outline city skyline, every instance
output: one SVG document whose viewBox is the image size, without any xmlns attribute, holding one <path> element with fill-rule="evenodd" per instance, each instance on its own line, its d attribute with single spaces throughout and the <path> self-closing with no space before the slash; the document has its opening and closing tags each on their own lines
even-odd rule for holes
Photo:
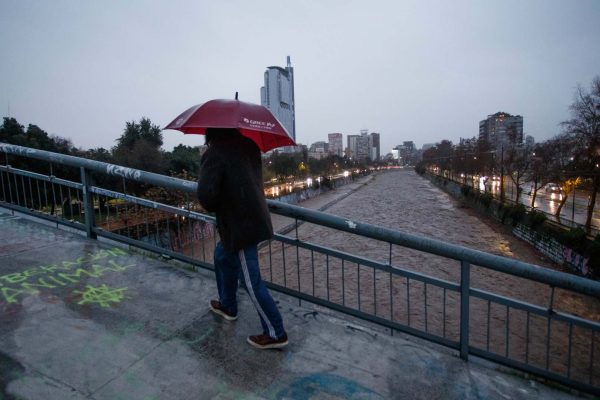
<svg viewBox="0 0 600 400">
<path fill-rule="evenodd" d="M 147 117 L 162 127 L 188 107 L 216 98 L 233 98 L 238 91 L 242 100 L 260 104 L 259 85 L 266 67 L 279 64 L 289 55 L 293 58 L 295 73 L 296 141 L 308 145 L 333 132 L 355 133 L 366 128 L 380 133 L 382 154 L 406 140 L 416 140 L 417 147 L 447 139 L 454 142 L 478 135 L 478 122 L 496 110 L 521 115 L 527 120 L 523 134 L 542 141 L 562 132 L 559 123 L 569 118 L 569 108 L 578 84 L 586 87 L 599 74 L 600 54 L 596 51 L 600 28 L 596 22 L 600 12 L 598 1 L 473 2 L 469 1 L 423 3 L 381 1 L 374 5 L 356 1 L 282 5 L 274 1 L 213 3 L 183 2 L 177 6 L 133 1 L 126 4 L 108 3 L 72 3 L 60 0 L 50 3 L 1 2 L 0 7 L 0 48 L 5 56 L 0 66 L 0 116 L 14 116 L 22 125 L 34 124 L 52 134 L 71 139 L 78 148 L 112 147 L 125 128 L 125 123 Z M 203 144 L 202 138 L 164 130 L 166 150 L 180 143 L 191 145 Z M 237 28 L 252 21 L 253 29 L 245 29 L 242 41 Z"/>
<path fill-rule="evenodd" d="M 273 115 L 277 118 L 287 131 L 294 141 L 296 141 L 295 118 L 294 83 L 294 71 L 291 62 L 290 56 L 287 56 L 287 64 L 285 68 L 276 66 L 269 66 L 264 73 L 264 86 L 260 87 L 261 105 L 269 109 Z"/>
</svg>

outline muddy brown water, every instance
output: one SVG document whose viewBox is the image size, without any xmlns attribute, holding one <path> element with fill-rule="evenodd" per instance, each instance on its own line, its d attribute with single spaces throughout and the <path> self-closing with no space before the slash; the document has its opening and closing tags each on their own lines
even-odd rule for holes
<svg viewBox="0 0 600 400">
<path fill-rule="evenodd" d="M 453 291 L 383 272 L 365 266 L 274 242 L 260 251 L 264 278 L 279 284 L 455 341 L 459 341 L 460 295 Z M 411 171 L 401 170 L 379 174 L 361 189 L 330 207 L 327 212 L 352 220 L 364 222 L 435 239 L 550 268 L 561 270 L 559 266 L 546 259 L 531 246 L 512 236 L 507 228 L 492 220 L 482 217 Z M 482 349 L 589 383 L 600 384 L 596 366 L 600 364 L 598 336 L 589 330 L 554 320 L 549 325 L 547 318 L 472 297 L 470 301 L 470 345 Z M 458 261 L 404 248 L 384 243 L 306 223 L 297 228 L 298 239 L 386 263 L 391 259 L 391 265 L 455 283 L 460 283 L 460 265 Z M 551 301 L 551 289 L 546 285 L 473 265 L 470 276 L 472 287 L 547 308 Z M 596 321 L 600 320 L 600 303 L 597 299 L 558 289 L 554 293 L 553 310 L 570 313 Z M 295 238 L 296 231 L 287 234 Z"/>
</svg>

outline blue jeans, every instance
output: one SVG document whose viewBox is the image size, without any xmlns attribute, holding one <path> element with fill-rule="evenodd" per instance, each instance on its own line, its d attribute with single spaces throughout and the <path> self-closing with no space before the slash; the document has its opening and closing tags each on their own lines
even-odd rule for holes
<svg viewBox="0 0 600 400">
<path fill-rule="evenodd" d="M 219 300 L 222 306 L 230 313 L 237 315 L 237 300 L 238 278 L 243 281 L 245 287 L 258 313 L 264 333 L 273 338 L 281 338 L 285 333 L 282 318 L 279 311 L 264 282 L 261 277 L 258 259 L 257 245 L 252 245 L 235 252 L 230 252 L 225 249 L 220 241 L 216 246 L 214 253 L 214 261 Z"/>
</svg>

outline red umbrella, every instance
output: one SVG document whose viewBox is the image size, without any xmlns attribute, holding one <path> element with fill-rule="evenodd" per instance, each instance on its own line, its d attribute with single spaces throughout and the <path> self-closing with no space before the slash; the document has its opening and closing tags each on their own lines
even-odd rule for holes
<svg viewBox="0 0 600 400">
<path fill-rule="evenodd" d="M 217 99 L 209 101 L 203 104 L 194 106 L 185 111 L 163 129 L 173 129 L 181 131 L 187 134 L 205 134 L 207 128 L 235 128 L 243 135 L 254 141 L 263 153 L 277 147 L 295 145 L 295 143 L 286 130 L 267 108 L 260 105 L 234 100 Z"/>
</svg>

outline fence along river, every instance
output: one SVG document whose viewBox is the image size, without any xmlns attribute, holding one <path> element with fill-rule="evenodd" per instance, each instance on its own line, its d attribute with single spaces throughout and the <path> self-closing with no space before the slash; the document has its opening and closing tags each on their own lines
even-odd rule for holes
<svg viewBox="0 0 600 400">
<path fill-rule="evenodd" d="M 342 218 L 303 211 L 270 202 L 272 210 L 284 215 L 297 215 L 299 220 L 316 221 L 317 225 L 305 223 L 282 236 L 277 236 L 260 249 L 263 276 L 283 292 L 459 349 L 463 359 L 470 353 L 516 366 L 600 394 L 598 339 L 600 332 L 598 299 L 551 287 L 573 287 L 581 293 L 599 293 L 598 283 L 538 271 L 535 267 L 513 263 L 457 247 L 448 248 L 447 242 L 506 256 L 535 264 L 546 264 L 530 248 L 494 226 L 483 223 L 442 192 L 409 170 L 380 173 L 366 186 L 326 210 Z M 0 145 L 0 150 L 63 163 L 80 168 L 81 184 L 54 177 L 51 167 L 49 176 L 12 168 L 9 164 L 0 166 L 2 201 L 10 207 L 86 231 L 91 238 L 96 234 L 209 267 L 212 261 L 213 230 L 206 226 L 213 219 L 189 211 L 198 209 L 188 201 L 169 206 L 90 185 L 90 171 L 105 173 L 108 165 L 87 160 L 8 145 Z M 134 170 L 145 183 L 185 192 L 183 199 L 191 199 L 194 183 Z M 404 243 L 435 253 L 446 254 L 445 258 L 410 250 L 394 243 Z M 73 198 L 93 199 L 84 204 L 87 212 L 82 216 L 82 207 L 73 207 Z M 519 278 L 495 271 L 516 269 L 521 276 L 530 276 L 533 280 Z M 410 233 L 439 240 L 434 242 L 398 232 Z M 94 213 L 98 229 L 94 229 L 91 217 Z M 476 266 L 479 260 L 491 269 Z M 343 232 L 356 230 L 363 236 Z M 129 174 L 114 172 L 127 179 Z M 338 230 L 322 227 L 332 225 Z M 97 214 L 92 208 L 97 203 Z"/>
<path fill-rule="evenodd" d="M 387 273 L 375 272 L 370 268 L 320 255 L 290 245 L 278 246 L 274 244 L 261 249 L 261 261 L 264 277 L 275 283 L 393 320 L 409 326 L 455 340 L 459 340 L 460 294 L 402 277 L 389 277 Z M 330 207 L 326 212 L 346 218 L 432 238 L 554 269 L 562 269 L 543 258 L 529 245 L 512 236 L 505 228 L 492 221 L 485 221 L 411 170 L 398 170 L 378 174 L 368 185 Z M 581 378 L 590 376 L 591 365 L 599 365 L 598 337 L 589 331 L 555 321 L 548 325 L 548 319 L 498 304 L 471 297 L 470 306 L 470 342 L 489 351 L 562 374 Z M 392 265 L 456 283 L 460 282 L 460 263 L 449 259 L 369 239 L 305 222 L 289 234 L 301 240 L 355 254 Z M 600 300 L 559 289 L 553 291 L 546 285 L 472 265 L 470 286 L 510 297 L 545 308 L 566 312 L 596 321 L 600 320 Z M 592 370 L 592 382 L 597 383 L 600 377 Z M 593 341 L 591 358 L 590 363 L 590 346 Z M 568 346 L 570 336 L 573 346 Z"/>
</svg>

